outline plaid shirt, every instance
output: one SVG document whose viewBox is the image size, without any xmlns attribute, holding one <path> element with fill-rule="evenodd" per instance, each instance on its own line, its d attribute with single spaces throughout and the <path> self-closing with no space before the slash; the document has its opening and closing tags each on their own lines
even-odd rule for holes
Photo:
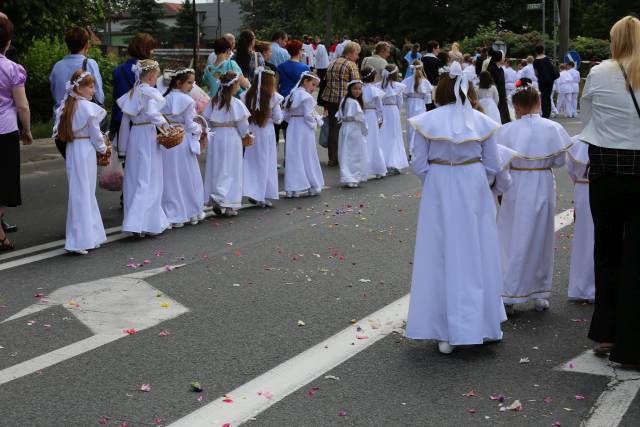
<svg viewBox="0 0 640 427">
<path fill-rule="evenodd" d="M 640 176 L 640 150 L 613 149 L 601 147 L 589 144 L 589 157 L 590 163 L 589 176 L 590 178 L 608 174 L 619 175 L 623 175 Z"/>
<path fill-rule="evenodd" d="M 334 103 L 338 104 L 346 94 L 348 81 L 360 79 L 360 74 L 356 64 L 343 57 L 340 57 L 331 63 L 328 68 L 326 76 L 327 82 L 321 98 L 328 103 Z"/>
</svg>

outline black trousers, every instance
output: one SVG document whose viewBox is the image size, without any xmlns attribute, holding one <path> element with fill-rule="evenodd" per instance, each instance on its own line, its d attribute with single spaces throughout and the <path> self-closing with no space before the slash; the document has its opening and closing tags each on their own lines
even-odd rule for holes
<svg viewBox="0 0 640 427">
<path fill-rule="evenodd" d="M 322 99 L 322 95 L 327 83 L 326 77 L 327 69 L 317 69 L 316 72 L 320 80 L 318 95 L 317 99 L 319 107 L 320 106 L 324 106 L 324 102 Z"/>
<path fill-rule="evenodd" d="M 640 176 L 605 174 L 600 176 L 590 177 L 590 205 L 594 222 L 595 240 L 594 254 L 596 295 L 594 311 L 588 337 L 597 342 L 611 342 L 615 344 L 610 356 L 611 360 L 619 363 L 640 364 Z"/>
<path fill-rule="evenodd" d="M 549 118 L 551 114 L 551 98 L 552 90 L 553 86 L 546 84 L 539 84 L 541 100 L 542 117 Z"/>
<path fill-rule="evenodd" d="M 327 103 L 328 115 L 327 119 L 329 120 L 328 154 L 329 160 L 329 164 L 334 165 L 338 165 L 338 152 L 339 134 L 341 125 L 340 124 L 335 116 L 339 108 L 339 103 Z"/>
</svg>

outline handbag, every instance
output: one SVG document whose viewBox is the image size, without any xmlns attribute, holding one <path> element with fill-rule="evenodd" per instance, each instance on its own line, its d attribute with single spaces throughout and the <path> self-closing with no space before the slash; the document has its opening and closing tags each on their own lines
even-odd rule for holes
<svg viewBox="0 0 640 427">
<path fill-rule="evenodd" d="M 636 110 L 639 117 L 640 119 L 640 105 L 639 105 L 633 89 L 628 79 L 628 77 L 623 65 L 619 61 L 619 64 L 620 68 L 625 80 L 627 88 L 631 96 Z"/>
<path fill-rule="evenodd" d="M 329 120 L 324 120 L 320 130 L 319 141 L 318 140 L 319 145 L 325 148 L 328 148 L 329 142 Z"/>
</svg>

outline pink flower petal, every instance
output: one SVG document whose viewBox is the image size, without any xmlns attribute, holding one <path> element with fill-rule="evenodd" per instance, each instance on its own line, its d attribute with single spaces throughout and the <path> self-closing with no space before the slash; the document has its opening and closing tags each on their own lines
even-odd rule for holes
<svg viewBox="0 0 640 427">
<path fill-rule="evenodd" d="M 585 396 L 581 395 L 575 395 L 575 399 L 581 401 L 581 400 L 585 400 Z"/>
<path fill-rule="evenodd" d="M 474 397 L 476 396 L 476 392 L 473 390 L 469 390 L 468 392 L 463 394 L 464 397 Z"/>
<path fill-rule="evenodd" d="M 233 403 L 233 400 L 229 398 L 227 398 L 223 399 L 223 402 L 226 403 L 230 404 Z"/>
<path fill-rule="evenodd" d="M 338 412 L 338 416 L 343 417 L 347 415 L 347 412 L 345 410 L 341 410 Z"/>
<path fill-rule="evenodd" d="M 142 384 L 139 390 L 145 392 L 150 392 L 151 390 L 151 385 L 149 384 Z"/>
<path fill-rule="evenodd" d="M 169 331 L 167 330 L 163 330 L 159 332 L 159 336 L 165 337 L 170 335 Z"/>
<path fill-rule="evenodd" d="M 125 333 L 131 335 L 133 335 L 137 333 L 137 330 L 134 328 L 129 328 L 131 329 L 126 329 L 122 331 Z"/>
<path fill-rule="evenodd" d="M 103 416 L 98 420 L 98 424 L 103 425 L 105 425 L 109 423 L 109 418 L 104 416 Z"/>
</svg>

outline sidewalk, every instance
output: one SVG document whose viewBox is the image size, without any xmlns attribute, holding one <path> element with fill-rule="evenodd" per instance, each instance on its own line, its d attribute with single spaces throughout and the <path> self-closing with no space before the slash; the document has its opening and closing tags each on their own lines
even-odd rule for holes
<svg viewBox="0 0 640 427">
<path fill-rule="evenodd" d="M 47 160 L 53 160 L 60 159 L 61 157 L 52 138 L 47 138 L 43 139 L 35 139 L 31 146 L 20 145 L 20 154 L 21 164 L 28 163 L 32 163 Z"/>
</svg>

